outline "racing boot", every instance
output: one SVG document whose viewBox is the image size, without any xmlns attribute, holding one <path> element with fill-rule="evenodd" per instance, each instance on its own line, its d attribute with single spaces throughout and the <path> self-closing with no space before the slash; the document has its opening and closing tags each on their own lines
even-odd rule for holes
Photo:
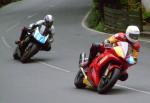
<svg viewBox="0 0 150 103">
<path fill-rule="evenodd" d="M 91 44 L 93 45 L 91 46 L 88 60 L 86 63 L 84 63 L 83 67 L 88 67 L 91 63 L 98 53 L 99 51 L 100 45 L 96 43 L 93 43 L 95 44 Z"/>
<path fill-rule="evenodd" d="M 15 44 L 16 44 L 20 46 L 22 46 L 24 44 L 24 40 L 20 41 L 20 40 L 16 41 L 15 40 Z"/>
<path fill-rule="evenodd" d="M 20 40 L 16 40 L 15 43 L 15 44 L 19 44 L 20 42 Z"/>
</svg>

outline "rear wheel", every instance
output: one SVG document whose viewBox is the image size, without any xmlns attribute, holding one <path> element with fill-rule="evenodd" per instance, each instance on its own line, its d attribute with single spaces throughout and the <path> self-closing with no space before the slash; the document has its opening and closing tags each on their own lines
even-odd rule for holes
<svg viewBox="0 0 150 103">
<path fill-rule="evenodd" d="M 82 89 L 80 88 L 85 88 L 86 85 L 83 83 L 83 80 L 84 76 L 81 70 L 79 70 L 74 80 L 74 84 L 76 87 L 77 88 Z"/>
<path fill-rule="evenodd" d="M 31 43 L 29 43 L 29 44 L 25 50 L 24 53 L 21 58 L 21 62 L 23 63 L 27 62 L 27 60 L 31 59 L 29 58 L 36 54 L 39 50 L 39 49 L 38 45 Z"/>
<path fill-rule="evenodd" d="M 118 68 L 114 68 L 110 73 L 107 74 L 110 76 L 102 76 L 102 77 L 99 84 L 97 88 L 98 93 L 102 94 L 107 93 L 111 88 L 112 90 L 113 85 L 114 86 L 118 79 L 120 75 L 120 70 Z"/>
</svg>

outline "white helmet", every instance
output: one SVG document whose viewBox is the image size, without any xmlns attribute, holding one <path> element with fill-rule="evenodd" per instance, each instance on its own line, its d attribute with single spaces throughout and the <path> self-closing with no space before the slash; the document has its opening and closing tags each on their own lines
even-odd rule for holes
<svg viewBox="0 0 150 103">
<path fill-rule="evenodd" d="M 138 38 L 140 34 L 140 31 L 138 27 L 133 25 L 129 26 L 128 26 L 126 30 L 126 36 L 129 41 L 134 43 L 138 41 Z"/>
<path fill-rule="evenodd" d="M 53 22 L 53 16 L 49 14 L 45 16 L 44 19 L 47 26 L 52 26 Z"/>
</svg>

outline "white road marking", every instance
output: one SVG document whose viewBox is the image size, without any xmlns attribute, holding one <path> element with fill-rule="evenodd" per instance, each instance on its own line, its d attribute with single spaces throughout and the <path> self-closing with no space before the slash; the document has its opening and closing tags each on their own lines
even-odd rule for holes
<svg viewBox="0 0 150 103">
<path fill-rule="evenodd" d="M 44 62 L 38 62 L 41 63 L 43 65 L 56 69 L 61 71 L 69 73 L 70 71 L 67 70 L 53 65 L 48 64 Z M 5 46 L 10 49 L 12 48 L 7 42 L 4 36 L 2 36 L 1 39 Z M 54 50 L 53 53 L 55 53 Z"/>
<path fill-rule="evenodd" d="M 82 20 L 81 24 L 83 28 L 84 28 L 92 32 L 99 33 L 101 35 L 105 35 L 106 34 L 111 36 L 113 34 L 110 34 L 103 32 L 98 31 L 87 27 L 85 23 L 85 22 L 87 18 L 90 13 L 90 11 L 88 11 L 88 12 Z M 141 41 L 145 42 L 150 43 L 150 40 L 146 39 L 140 38 L 140 42 Z"/>
<path fill-rule="evenodd" d="M 60 67 L 48 64 L 44 62 L 38 62 L 41 63 L 43 65 L 50 67 L 50 68 L 54 68 L 54 69 L 68 73 L 72 72 L 71 71 L 64 69 Z M 116 86 L 124 88 L 135 91 L 149 95 L 150 95 L 150 92 L 146 91 L 140 90 L 126 86 L 121 85 L 117 84 L 114 86 Z M 1 38 L 6 47 L 11 48 L 13 48 L 6 42 L 5 37 L 2 36 Z"/>
<path fill-rule="evenodd" d="M 90 13 L 90 11 L 88 11 L 88 12 L 83 19 L 81 23 L 82 27 L 92 32 L 99 33 L 102 35 L 106 35 L 105 34 L 109 35 L 110 34 L 98 31 L 95 30 L 87 27 L 85 23 L 87 18 Z"/>
<path fill-rule="evenodd" d="M 150 92 L 146 91 L 140 90 L 126 86 L 120 85 L 118 84 L 114 85 L 120 87 L 124 88 L 135 91 L 146 94 L 150 95 Z"/>
<path fill-rule="evenodd" d="M 50 51 L 50 53 L 55 53 L 55 51 Z"/>
<path fill-rule="evenodd" d="M 67 70 L 53 65 L 48 64 L 44 62 L 38 62 L 41 63 L 43 65 L 56 69 L 61 71 L 69 73 L 70 71 Z M 10 49 L 12 48 L 7 42 L 4 36 L 2 36 L 1 39 L 5 46 Z M 54 50 L 53 53 L 55 53 Z"/>
<path fill-rule="evenodd" d="M 55 69 L 68 73 L 72 72 L 65 69 L 52 65 L 48 64 L 44 62 L 40 62 L 41 64 Z M 146 94 L 150 95 L 150 92 L 146 91 L 144 91 L 133 88 L 121 85 L 116 84 L 116 86 L 124 88 L 135 91 Z M 101 32 L 91 29 L 88 28 L 84 23 L 89 13 L 88 11 L 88 13 L 84 18 L 82 21 L 82 26 L 86 29 L 92 31 L 93 32 L 102 33 L 104 32 Z M 11 48 L 12 48 L 7 42 L 4 36 L 2 36 L 1 39 L 5 46 L 10 49 Z M 19 25 L 19 23 L 13 26 L 8 29 L 7 29 L 6 33 L 7 32 L 13 29 L 14 28 L 18 25 Z M 28 17 L 29 18 L 33 17 L 35 15 Z M 146 42 L 148 41 L 143 40 Z"/>
<path fill-rule="evenodd" d="M 16 23 L 16 24 L 7 29 L 6 32 L 8 32 L 12 30 L 17 27 L 20 23 Z"/>
<path fill-rule="evenodd" d="M 102 35 L 107 34 L 108 35 L 112 35 L 107 33 L 97 31 L 93 29 L 87 27 L 85 23 L 86 20 L 90 12 L 89 10 L 88 12 L 82 20 L 81 24 L 83 28 L 84 28 L 92 32 L 98 33 Z M 135 91 L 139 92 L 150 95 L 150 92 L 146 91 L 144 91 L 133 88 L 121 85 L 116 84 L 116 86 L 124 88 Z M 140 39 L 140 41 L 144 41 L 145 42 L 150 43 L 150 41 L 149 41 L 145 39 Z"/>
<path fill-rule="evenodd" d="M 5 46 L 10 49 L 12 48 L 7 42 L 4 36 L 2 36 L 1 39 Z"/>
<path fill-rule="evenodd" d="M 44 65 L 55 69 L 60 71 L 67 72 L 67 73 L 72 72 L 65 69 L 52 65 L 48 64 L 44 62 L 38 62 Z"/>
<path fill-rule="evenodd" d="M 35 13 L 33 14 L 28 16 L 27 19 L 29 19 L 37 15 L 39 13 Z"/>
<path fill-rule="evenodd" d="M 70 71 L 67 70 L 53 65 L 48 64 L 44 62 L 38 62 L 41 63 L 43 65 L 56 69 L 61 71 L 69 73 Z M 2 36 L 1 39 L 5 46 L 10 49 L 12 48 L 7 42 L 4 36 Z M 54 51 L 53 50 L 53 52 L 54 52 Z"/>
</svg>

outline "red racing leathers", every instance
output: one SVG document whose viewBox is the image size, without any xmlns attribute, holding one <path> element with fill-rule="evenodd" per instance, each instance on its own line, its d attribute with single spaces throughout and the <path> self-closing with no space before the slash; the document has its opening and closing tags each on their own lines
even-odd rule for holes
<svg viewBox="0 0 150 103">
<path fill-rule="evenodd" d="M 89 58 L 87 63 L 82 65 L 82 66 L 86 68 L 90 65 L 92 61 L 96 56 L 98 53 L 102 53 L 106 50 L 105 49 L 104 45 L 107 43 L 113 44 L 114 46 L 117 42 L 121 41 L 128 42 L 130 46 L 130 49 L 131 53 L 130 53 L 134 58 L 136 62 L 135 64 L 136 64 L 138 59 L 139 53 L 139 52 L 141 45 L 139 41 L 133 43 L 128 40 L 125 33 L 117 33 L 113 35 L 104 41 L 104 43 L 100 43 L 96 44 L 98 43 L 93 43 L 90 49 Z M 123 81 L 124 81 L 128 78 L 128 74 L 125 70 L 124 73 L 123 72 L 119 79 Z"/>
<path fill-rule="evenodd" d="M 134 58 L 136 62 L 137 62 L 139 54 L 139 52 L 141 45 L 139 41 L 138 41 L 134 43 L 130 42 L 127 38 L 125 33 L 117 33 L 113 35 L 104 41 L 104 43 L 97 43 L 99 44 L 93 43 L 90 49 L 89 59 L 87 65 L 85 66 L 89 66 L 89 65 L 98 53 L 100 53 L 104 52 L 105 48 L 104 47 L 105 43 L 110 43 L 114 45 L 118 42 L 120 41 L 124 41 L 129 43 L 131 48 L 131 54 Z"/>
</svg>

